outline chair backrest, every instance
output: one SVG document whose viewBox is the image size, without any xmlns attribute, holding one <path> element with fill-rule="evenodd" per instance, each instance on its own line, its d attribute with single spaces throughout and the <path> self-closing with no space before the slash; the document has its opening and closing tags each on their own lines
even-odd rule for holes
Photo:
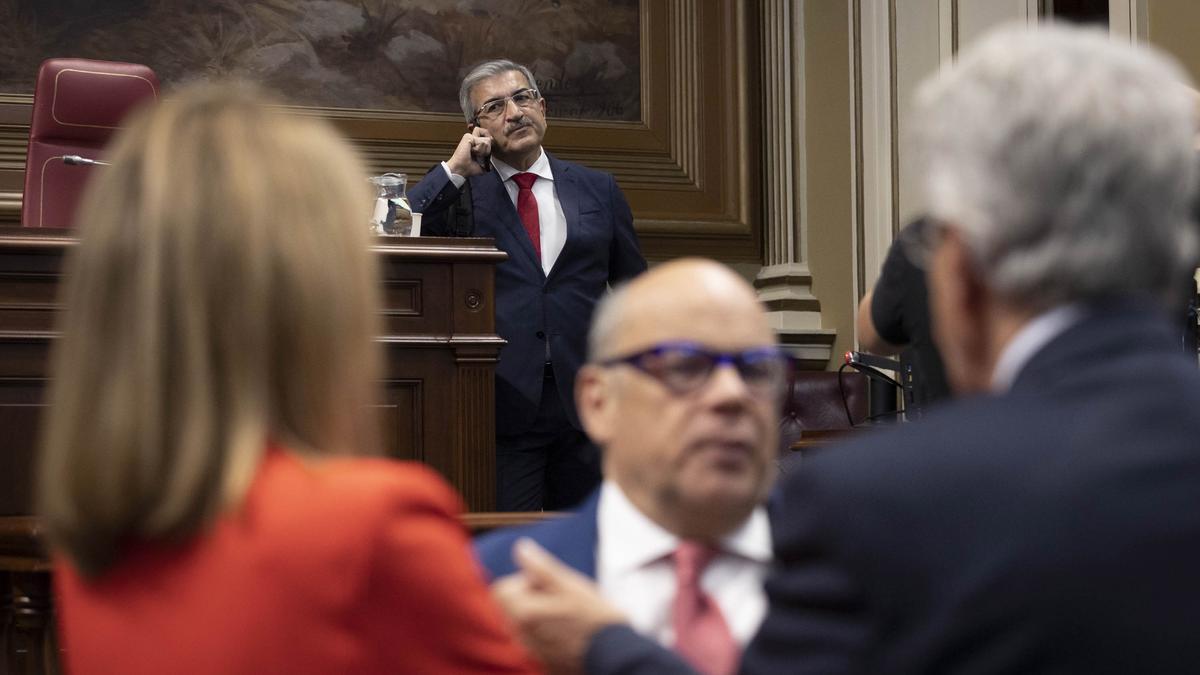
<svg viewBox="0 0 1200 675">
<path fill-rule="evenodd" d="M 848 371 L 840 374 L 836 372 L 820 371 L 807 371 L 798 369 L 794 371 L 785 396 L 780 425 L 780 437 L 781 451 L 785 451 L 807 431 L 847 430 L 853 426 L 847 416 L 847 408 L 855 426 L 865 421 L 869 414 L 868 379 L 863 373 Z"/>
<path fill-rule="evenodd" d="M 158 99 L 159 82 L 153 71 L 145 65 L 82 59 L 55 58 L 44 61 L 39 69 L 34 94 L 22 205 L 21 226 L 66 228 L 72 225 L 77 203 L 90 173 L 103 167 L 68 165 L 62 159 L 66 154 L 98 159 L 110 137 L 130 110 L 142 101 Z"/>
</svg>

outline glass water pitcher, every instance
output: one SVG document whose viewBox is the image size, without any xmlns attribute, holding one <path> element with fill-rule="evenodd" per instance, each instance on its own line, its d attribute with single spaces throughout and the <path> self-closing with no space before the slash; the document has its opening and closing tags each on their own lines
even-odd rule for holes
<svg viewBox="0 0 1200 675">
<path fill-rule="evenodd" d="M 413 213 L 406 194 L 406 175 L 401 173 L 387 173 L 367 179 L 377 188 L 374 210 L 370 224 L 372 232 L 377 235 L 394 236 L 409 236 L 417 234 L 413 230 Z"/>
</svg>

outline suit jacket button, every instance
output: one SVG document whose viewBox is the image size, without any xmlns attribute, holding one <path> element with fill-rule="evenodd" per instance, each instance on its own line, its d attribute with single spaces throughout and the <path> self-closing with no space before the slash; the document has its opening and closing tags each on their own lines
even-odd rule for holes
<svg viewBox="0 0 1200 675">
<path fill-rule="evenodd" d="M 544 331 L 537 331 L 536 333 L 536 337 L 540 339 L 544 339 L 545 335 Z"/>
</svg>

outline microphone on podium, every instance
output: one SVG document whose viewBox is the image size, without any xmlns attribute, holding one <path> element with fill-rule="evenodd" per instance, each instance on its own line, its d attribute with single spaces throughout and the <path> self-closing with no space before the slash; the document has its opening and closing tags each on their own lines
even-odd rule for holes
<svg viewBox="0 0 1200 675">
<path fill-rule="evenodd" d="M 102 166 L 111 166 L 111 163 L 77 155 L 65 155 L 61 158 L 64 164 L 75 166 L 85 166 L 89 165 Z"/>
<path fill-rule="evenodd" d="M 921 407 L 915 397 L 915 377 L 912 362 L 873 355 L 857 351 L 847 351 L 844 356 L 845 367 L 851 367 L 865 374 L 872 380 L 890 385 L 899 390 L 903 394 L 904 409 L 896 411 L 917 417 L 921 416 Z M 897 372 L 897 378 L 893 378 L 885 374 L 884 370 Z"/>
<path fill-rule="evenodd" d="M 847 351 L 844 356 L 845 364 L 875 379 L 879 379 L 899 388 L 903 388 L 900 382 L 895 379 L 884 374 L 881 370 L 889 370 L 901 373 L 901 363 L 897 360 L 856 351 Z"/>
</svg>

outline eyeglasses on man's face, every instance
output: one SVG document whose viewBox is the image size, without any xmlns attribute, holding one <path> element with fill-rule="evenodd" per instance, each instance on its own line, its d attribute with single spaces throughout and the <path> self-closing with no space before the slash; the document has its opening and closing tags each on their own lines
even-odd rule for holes
<svg viewBox="0 0 1200 675">
<path fill-rule="evenodd" d="M 689 342 L 665 342 L 632 354 L 601 361 L 600 366 L 630 365 L 656 379 L 675 394 L 682 395 L 697 391 L 706 384 L 717 367 L 726 364 L 734 367 L 750 393 L 759 398 L 774 398 L 782 394 L 790 367 L 790 359 L 777 347 L 760 347 L 738 352 L 720 352 Z"/>
<path fill-rule="evenodd" d="M 541 98 L 537 90 L 530 88 L 525 88 L 517 91 L 508 96 L 494 99 L 484 102 L 474 113 L 476 121 L 493 121 L 499 118 L 506 110 L 508 102 L 512 101 L 519 109 L 525 110 L 533 108 Z"/>
</svg>

